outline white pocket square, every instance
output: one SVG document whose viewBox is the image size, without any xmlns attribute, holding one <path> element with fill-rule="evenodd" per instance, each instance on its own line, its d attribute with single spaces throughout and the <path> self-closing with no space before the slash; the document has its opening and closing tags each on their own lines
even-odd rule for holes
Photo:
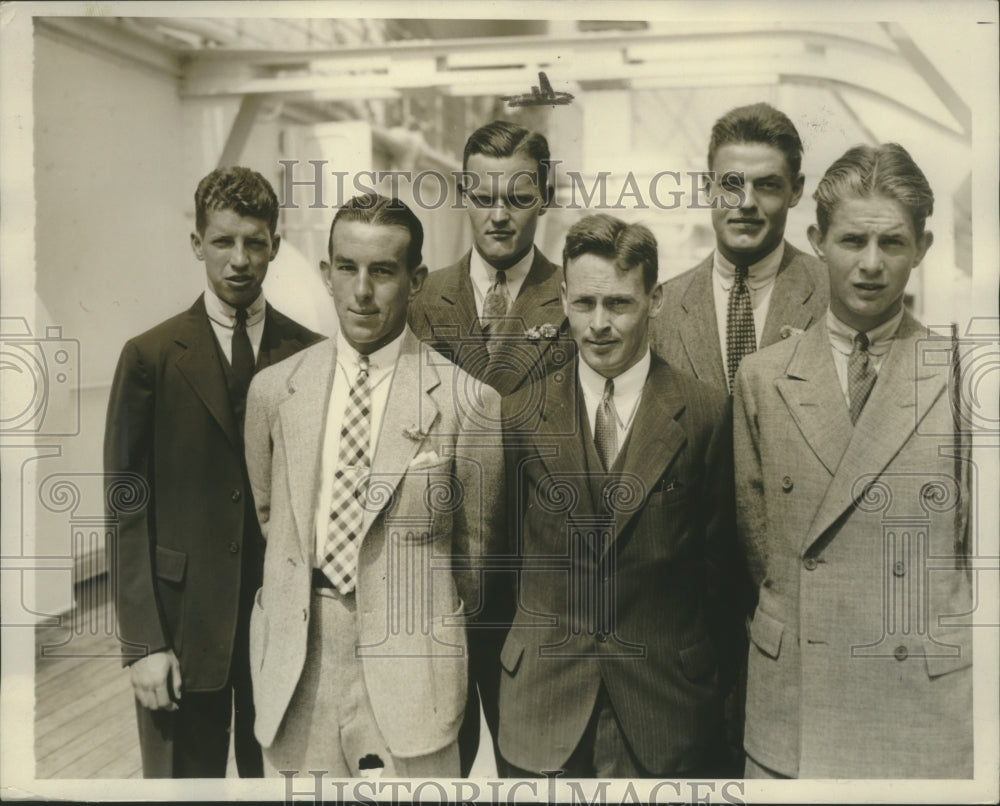
<svg viewBox="0 0 1000 806">
<path fill-rule="evenodd" d="M 418 454 L 409 462 L 408 469 L 418 469 L 436 464 L 440 462 L 441 458 L 434 449 L 422 452 Z"/>
</svg>

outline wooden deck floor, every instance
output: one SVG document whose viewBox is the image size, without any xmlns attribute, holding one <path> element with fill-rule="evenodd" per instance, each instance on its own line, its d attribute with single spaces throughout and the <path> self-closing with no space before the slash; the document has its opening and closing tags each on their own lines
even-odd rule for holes
<svg viewBox="0 0 1000 806">
<path fill-rule="evenodd" d="M 36 778 L 111 779 L 142 778 L 141 761 L 129 671 L 122 668 L 118 641 L 114 636 L 114 610 L 108 596 L 106 578 L 99 577 L 77 586 L 76 609 L 63 617 L 60 625 L 39 627 L 35 635 L 35 744 Z M 485 719 L 481 717 L 482 731 L 479 756 L 473 766 L 472 777 L 494 777 L 496 770 Z M 226 777 L 237 777 L 232 747 Z"/>
<path fill-rule="evenodd" d="M 114 635 L 114 610 L 107 594 L 107 584 L 105 578 L 97 578 L 77 586 L 77 608 L 64 616 L 60 625 L 37 628 L 35 638 L 35 746 L 36 778 L 122 779 L 142 777 L 134 704 L 128 671 L 121 666 L 119 645 Z M 235 766 L 230 758 L 230 775 L 235 777 Z"/>
</svg>

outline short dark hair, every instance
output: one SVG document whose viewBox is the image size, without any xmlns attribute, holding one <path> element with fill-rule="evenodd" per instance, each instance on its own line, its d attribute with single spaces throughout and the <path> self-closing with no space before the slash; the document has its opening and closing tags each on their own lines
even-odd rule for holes
<svg viewBox="0 0 1000 806">
<path fill-rule="evenodd" d="M 215 169 L 200 181 L 195 193 L 196 226 L 198 233 L 203 234 L 207 225 L 208 213 L 212 210 L 232 210 L 240 216 L 257 218 L 266 222 L 272 235 L 276 230 L 278 218 L 278 199 L 270 183 L 258 172 L 242 166 Z"/>
<path fill-rule="evenodd" d="M 411 271 L 422 263 L 422 248 L 424 235 L 422 224 L 412 210 L 401 200 L 374 193 L 370 193 L 353 197 L 336 212 L 331 226 L 328 241 L 328 254 L 332 259 L 332 245 L 335 226 L 340 221 L 353 221 L 375 225 L 402 227 L 408 231 L 410 238 L 407 253 L 407 269 Z"/>
<path fill-rule="evenodd" d="M 829 167 L 819 183 L 813 197 L 816 202 L 817 225 L 821 234 L 825 235 L 837 204 L 847 199 L 883 196 L 896 201 L 910 214 L 915 234 L 919 237 L 923 234 L 926 220 L 933 212 L 934 195 L 925 176 L 905 148 L 895 142 L 878 145 L 857 145 L 848 150 Z"/>
<path fill-rule="evenodd" d="M 503 120 L 496 120 L 481 127 L 471 134 L 466 142 L 463 154 L 463 171 L 467 169 L 468 161 L 472 155 L 479 154 L 493 158 L 506 158 L 518 154 L 525 155 L 537 164 L 537 186 L 544 199 L 548 199 L 547 189 L 550 154 L 547 140 L 541 133 L 529 130 L 519 125 Z"/>
<path fill-rule="evenodd" d="M 797 130 L 792 122 L 785 114 L 766 103 L 756 103 L 732 109 L 717 120 L 712 128 L 708 152 L 708 168 L 712 170 L 717 150 L 726 144 L 745 143 L 758 143 L 774 147 L 783 153 L 793 178 L 800 173 L 803 146 Z"/>
<path fill-rule="evenodd" d="M 568 231 L 563 251 L 563 270 L 565 278 L 568 262 L 585 254 L 593 254 L 614 260 L 617 269 L 623 273 L 641 267 L 644 288 L 647 294 L 652 292 L 658 281 L 658 259 L 657 242 L 652 232 L 642 224 L 628 224 L 607 214 L 595 214 L 584 218 L 574 224 Z"/>
</svg>

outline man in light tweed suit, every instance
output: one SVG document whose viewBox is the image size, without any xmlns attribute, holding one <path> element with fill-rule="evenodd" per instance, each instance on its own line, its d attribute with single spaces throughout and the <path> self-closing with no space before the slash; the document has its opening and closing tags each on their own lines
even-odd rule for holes
<svg viewBox="0 0 1000 806">
<path fill-rule="evenodd" d="M 465 619 L 480 607 L 477 562 L 501 528 L 503 459 L 499 428 L 499 397 L 419 341 L 406 327 L 407 306 L 427 275 L 421 260 L 423 229 L 413 212 L 397 200 L 372 195 L 353 199 L 335 215 L 330 237 L 330 261 L 321 267 L 339 316 L 339 335 L 257 375 L 249 393 L 246 427 L 247 463 L 263 534 L 267 541 L 263 582 L 251 616 L 250 653 L 257 711 L 256 730 L 269 772 L 323 770 L 336 777 L 351 777 L 378 767 L 386 777 L 458 777 L 458 734 L 466 703 L 467 663 Z"/>
<path fill-rule="evenodd" d="M 957 439 L 948 395 L 950 342 L 932 338 L 902 306 L 907 280 L 933 242 L 925 223 L 934 199 L 923 173 L 900 145 L 855 146 L 831 166 L 816 190 L 818 224 L 809 230 L 813 247 L 830 269 L 830 312 L 813 329 L 745 359 L 737 376 L 735 434 L 738 519 L 760 597 L 751 625 L 745 741 L 747 777 L 852 778 L 951 778 L 972 776 L 972 629 L 968 626 L 974 598 L 968 564 L 968 467 Z"/>
</svg>

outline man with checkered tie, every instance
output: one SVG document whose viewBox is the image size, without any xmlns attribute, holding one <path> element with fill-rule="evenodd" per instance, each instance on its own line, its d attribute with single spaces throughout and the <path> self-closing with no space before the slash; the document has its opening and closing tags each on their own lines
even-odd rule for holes
<svg viewBox="0 0 1000 806">
<path fill-rule="evenodd" d="M 267 549 L 264 576 L 251 619 L 251 661 L 257 693 L 256 734 L 263 747 L 267 771 L 321 769 L 336 777 L 355 777 L 379 768 L 385 777 L 456 777 L 459 773 L 458 732 L 465 710 L 467 671 L 465 623 L 480 608 L 477 562 L 501 532 L 503 458 L 499 430 L 499 396 L 420 342 L 406 326 L 408 305 L 428 274 L 420 259 L 424 232 L 414 213 L 399 200 L 369 194 L 351 199 L 334 217 L 323 275 L 341 325 L 336 337 L 257 377 L 248 395 L 246 437 L 248 468 Z"/>
</svg>

